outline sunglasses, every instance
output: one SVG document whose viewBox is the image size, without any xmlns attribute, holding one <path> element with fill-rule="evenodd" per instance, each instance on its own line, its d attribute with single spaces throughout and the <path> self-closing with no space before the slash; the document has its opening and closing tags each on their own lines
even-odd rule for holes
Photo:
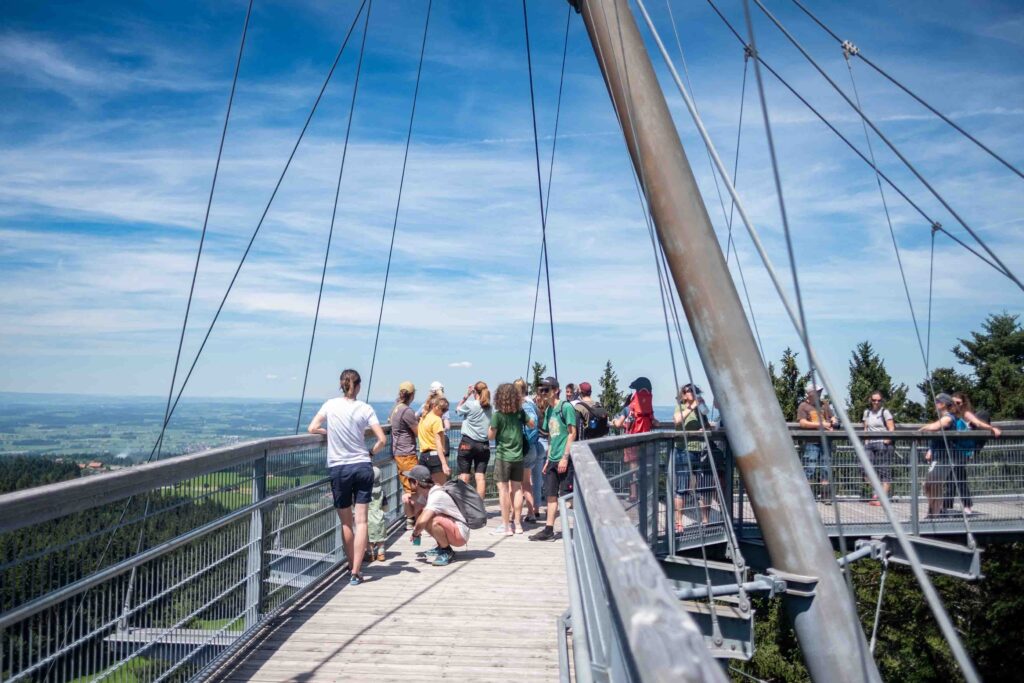
<svg viewBox="0 0 1024 683">
<path fill-rule="evenodd" d="M 869 400 L 873 403 L 878 403 L 882 402 L 882 399 L 871 399 Z"/>
<path fill-rule="evenodd" d="M 430 488 L 432 484 L 432 483 L 417 482 L 417 485 L 422 488 Z"/>
</svg>

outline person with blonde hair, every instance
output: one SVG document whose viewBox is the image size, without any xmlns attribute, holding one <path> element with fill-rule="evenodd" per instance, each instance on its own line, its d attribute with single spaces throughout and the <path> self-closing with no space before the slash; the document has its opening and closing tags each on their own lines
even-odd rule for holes
<svg viewBox="0 0 1024 683">
<path fill-rule="evenodd" d="M 431 400 L 429 410 L 425 410 L 418 426 L 419 464 L 423 465 L 428 468 L 433 479 L 439 485 L 444 484 L 450 476 L 450 468 L 445 453 L 445 428 L 442 417 L 449 410 L 449 401 L 441 395 Z"/>
<path fill-rule="evenodd" d="M 536 423 L 534 427 L 523 426 L 524 449 L 522 490 L 523 494 L 524 512 L 521 521 L 525 523 L 536 523 L 538 515 L 538 509 L 537 504 L 540 498 L 539 486 L 542 478 L 541 469 L 546 455 L 540 444 L 540 434 L 539 430 L 540 414 L 538 407 L 534 401 L 528 394 L 528 388 L 526 382 L 520 377 L 513 384 L 522 398 L 522 407 L 527 416 Z"/>
<path fill-rule="evenodd" d="M 406 520 L 406 529 L 410 530 L 416 525 L 412 499 L 417 493 L 416 483 L 409 478 L 408 472 L 419 463 L 417 448 L 418 420 L 410 405 L 415 396 L 415 386 L 407 381 L 400 384 L 396 403 L 390 414 L 389 422 L 391 426 L 392 446 L 393 457 L 403 490 L 403 507 Z"/>
<path fill-rule="evenodd" d="M 360 585 L 364 580 L 361 569 L 368 544 L 368 507 L 372 497 L 374 478 L 371 454 L 379 453 L 386 444 L 386 438 L 372 407 L 357 399 L 361 383 L 359 372 L 347 368 L 341 374 L 339 384 L 344 396 L 331 399 L 324 403 L 308 426 L 308 433 L 327 435 L 327 460 L 334 505 L 341 522 L 343 543 L 346 555 L 351 561 L 350 585 Z M 369 427 L 377 439 L 371 450 L 367 450 L 365 433 Z"/>
<path fill-rule="evenodd" d="M 488 437 L 496 442 L 496 460 L 494 475 L 499 494 L 502 522 L 492 533 L 510 536 L 516 533 L 523 533 L 522 525 L 516 526 L 516 522 L 521 515 L 523 502 L 522 491 L 524 447 L 523 426 L 533 427 L 537 423 L 523 411 L 521 394 L 512 383 L 504 383 L 498 386 L 495 397 L 496 411 L 492 414 Z"/>
<path fill-rule="evenodd" d="M 485 382 L 479 381 L 468 387 L 466 393 L 456 407 L 456 411 L 463 419 L 461 431 L 462 435 L 458 450 L 457 462 L 459 479 L 470 484 L 470 475 L 475 474 L 475 487 L 481 498 L 485 498 L 486 486 L 486 471 L 491 455 L 488 433 L 492 412 L 490 390 Z"/>
</svg>

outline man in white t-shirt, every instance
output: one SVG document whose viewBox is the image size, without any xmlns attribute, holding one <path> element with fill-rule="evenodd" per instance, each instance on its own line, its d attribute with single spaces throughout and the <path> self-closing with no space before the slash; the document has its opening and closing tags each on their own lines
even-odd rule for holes
<svg viewBox="0 0 1024 683">
<path fill-rule="evenodd" d="M 413 543 L 417 545 L 423 530 L 433 536 L 438 546 L 425 554 L 433 557 L 432 565 L 439 566 L 448 565 L 454 558 L 454 552 L 452 548 L 465 546 L 468 540 L 470 531 L 465 519 L 452 497 L 440 486 L 435 486 L 428 468 L 422 465 L 417 465 L 407 474 L 408 478 L 416 482 L 420 495 L 413 499 L 420 501 L 423 506 L 418 515 L 416 525 L 412 533 Z"/>
</svg>

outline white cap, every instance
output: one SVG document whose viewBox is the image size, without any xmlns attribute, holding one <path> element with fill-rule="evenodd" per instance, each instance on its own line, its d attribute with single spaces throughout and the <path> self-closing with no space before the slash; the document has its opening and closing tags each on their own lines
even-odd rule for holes
<svg viewBox="0 0 1024 683">
<path fill-rule="evenodd" d="M 824 387 L 820 384 L 816 384 L 813 382 L 808 382 L 805 386 L 805 391 L 808 392 L 813 391 L 818 392 L 822 392 Z"/>
<path fill-rule="evenodd" d="M 444 393 L 445 389 L 444 385 L 439 381 L 435 381 L 430 384 L 430 393 Z"/>
</svg>

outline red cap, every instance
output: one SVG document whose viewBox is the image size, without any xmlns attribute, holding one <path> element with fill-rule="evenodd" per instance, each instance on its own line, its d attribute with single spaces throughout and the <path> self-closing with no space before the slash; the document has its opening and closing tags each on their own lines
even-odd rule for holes
<svg viewBox="0 0 1024 683">
<path fill-rule="evenodd" d="M 588 382 L 581 382 L 578 387 L 580 395 L 587 396 L 591 395 L 592 391 L 592 385 Z"/>
</svg>

